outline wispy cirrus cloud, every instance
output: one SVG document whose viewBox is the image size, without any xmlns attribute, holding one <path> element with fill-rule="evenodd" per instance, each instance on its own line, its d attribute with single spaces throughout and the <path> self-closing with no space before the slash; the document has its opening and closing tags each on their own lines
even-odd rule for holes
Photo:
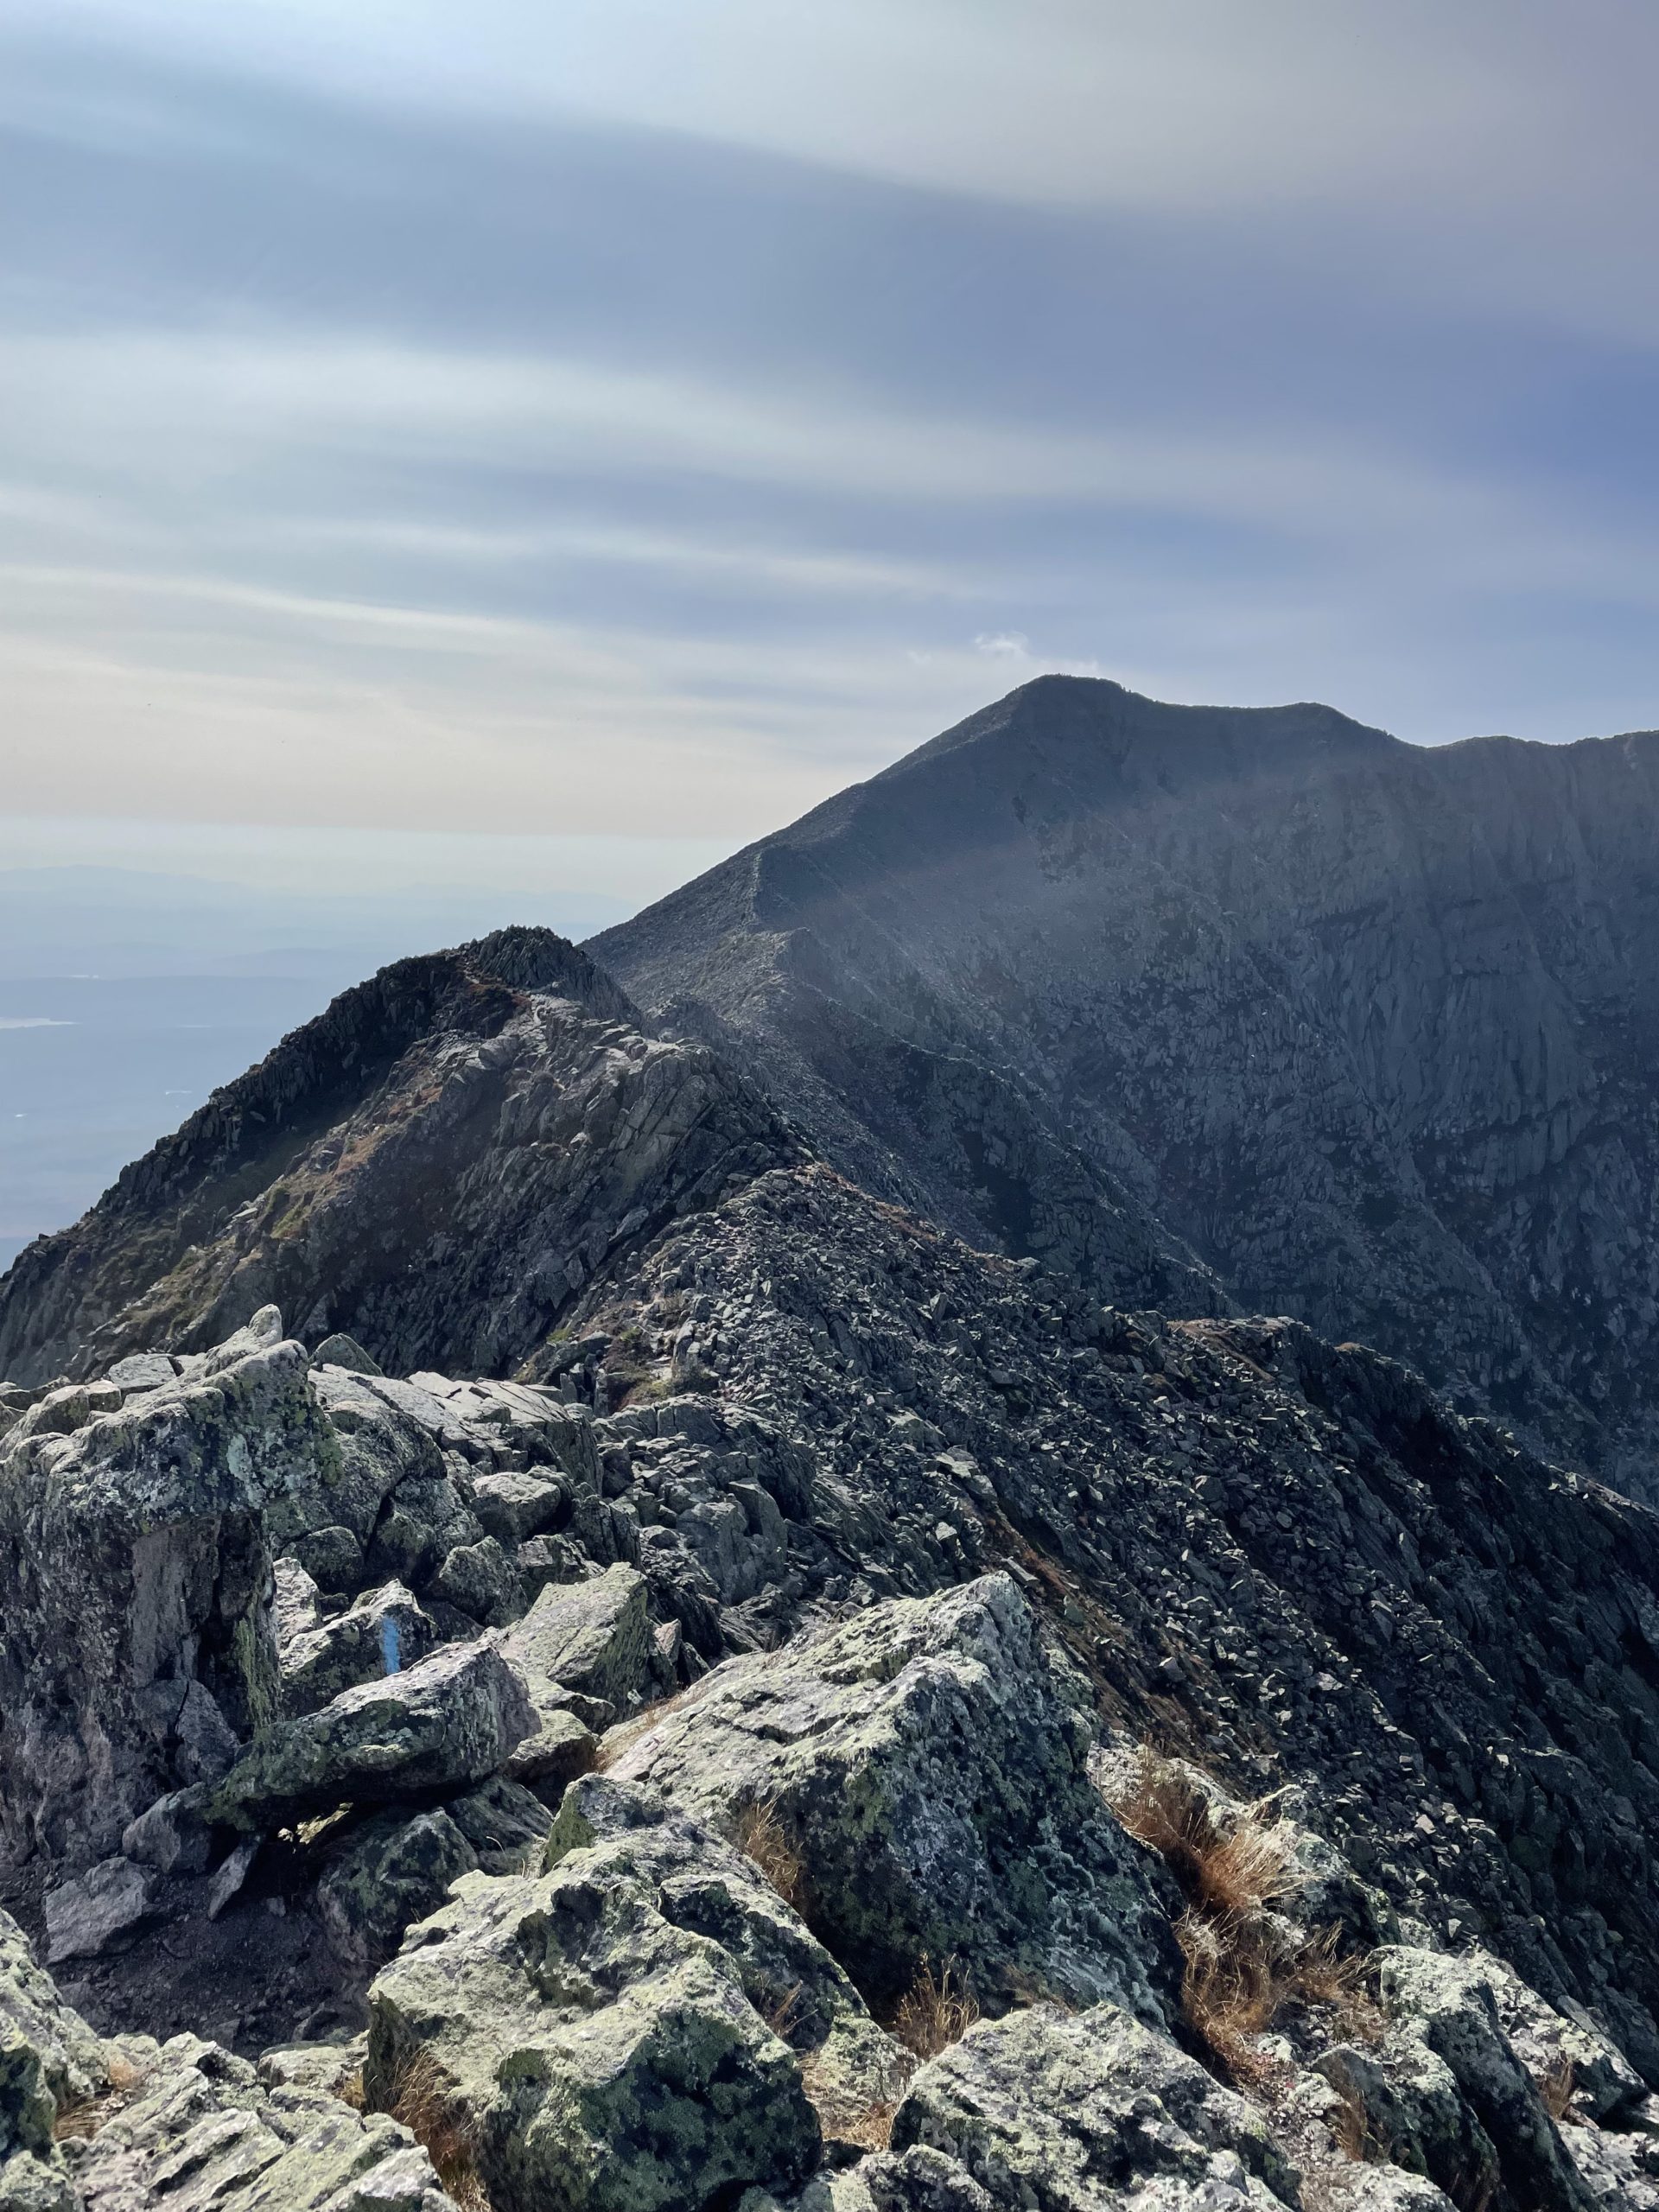
<svg viewBox="0 0 1659 2212">
<path fill-rule="evenodd" d="M 1501 726 L 1554 736 L 1656 719 L 1653 311 L 1643 228 L 1657 165 L 1640 107 L 1659 35 L 1646 10 L 1590 0 L 1571 26 L 1539 0 L 1471 6 L 1103 0 L 854 0 L 834 11 L 654 0 L 482 0 L 465 28 L 435 0 L 340 10 L 300 0 L 14 0 L 0 24 L 0 195 L 9 232 L 0 290 L 0 659 L 20 803 L 54 816 L 96 804 L 137 817 L 521 827 L 753 835 L 1043 666 L 1103 671 L 1176 697 L 1325 696 L 1414 737 Z"/>
</svg>

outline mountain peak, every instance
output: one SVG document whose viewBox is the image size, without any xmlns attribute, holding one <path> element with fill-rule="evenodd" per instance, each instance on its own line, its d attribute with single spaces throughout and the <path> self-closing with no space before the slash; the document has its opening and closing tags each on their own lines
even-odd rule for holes
<svg viewBox="0 0 1659 2212">
<path fill-rule="evenodd" d="M 1111 1298 L 1290 1313 L 1333 1338 L 1373 1341 L 1563 1452 L 1640 1476 L 1659 1433 L 1652 1368 L 1644 1271 L 1659 1220 L 1633 1244 L 1611 1187 L 1654 1188 L 1653 1077 L 1629 1043 L 1655 1025 L 1644 978 L 1659 972 L 1649 850 L 1659 810 L 1659 744 L 1632 739 L 1557 747 L 1488 741 L 1421 748 L 1315 702 L 1238 709 L 1158 702 L 1108 680 L 1049 674 L 1030 681 L 591 946 L 644 1005 L 702 1001 L 752 1071 L 851 1176 L 982 1243 L 1084 1270 Z M 1540 1289 L 1563 1279 L 1565 1238 L 1574 1249 L 1575 1299 Z"/>
</svg>

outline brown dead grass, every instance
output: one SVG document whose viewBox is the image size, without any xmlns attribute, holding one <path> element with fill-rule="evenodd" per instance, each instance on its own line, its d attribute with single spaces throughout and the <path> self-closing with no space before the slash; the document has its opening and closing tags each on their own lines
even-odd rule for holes
<svg viewBox="0 0 1659 2212">
<path fill-rule="evenodd" d="M 59 2108 L 54 2121 L 53 2133 L 54 2141 L 92 2139 L 130 2100 L 146 2078 L 144 2071 L 118 2051 L 105 2050 L 106 2089 L 96 2095 Z"/>
<path fill-rule="evenodd" d="M 1338 2107 L 1331 2123 L 1331 2133 L 1342 2155 L 1357 2164 L 1368 2161 L 1376 2147 L 1363 2099 L 1351 2085 L 1338 2088 Z"/>
<path fill-rule="evenodd" d="M 477 2167 L 476 2123 L 456 2102 L 454 2083 L 429 2051 L 423 2047 L 409 2056 L 397 2067 L 385 2108 L 391 2117 L 408 2127 L 428 2152 L 440 2183 L 461 2212 L 493 2212 Z"/>
<path fill-rule="evenodd" d="M 1576 2068 L 1572 2059 L 1564 2053 L 1559 2053 L 1542 2075 L 1535 2078 L 1535 2085 L 1547 2111 L 1557 2123 L 1567 2118 L 1577 2084 Z"/>
<path fill-rule="evenodd" d="M 806 1870 L 804 1859 L 791 1838 L 779 1815 L 777 1799 L 769 1797 L 741 1808 L 734 1823 L 734 1840 L 787 1905 L 797 1907 L 800 1899 Z"/>
<path fill-rule="evenodd" d="M 1336 1929 L 1294 1938 L 1271 1908 L 1294 1895 L 1304 1879 L 1295 1857 L 1295 1831 L 1268 1797 L 1244 1806 L 1226 1823 L 1217 1822 L 1205 1791 L 1179 1766 L 1143 1746 L 1124 1787 L 1109 1801 L 1122 1826 L 1168 1864 L 1188 1902 L 1173 1930 L 1184 1960 L 1183 2009 L 1189 2024 L 1235 2077 L 1262 2084 L 1281 2069 L 1257 2049 L 1258 2041 L 1288 2005 L 1323 2005 L 1338 2013 L 1344 2032 L 1374 2041 L 1380 2018 L 1365 1989 L 1366 1960 L 1342 1957 Z"/>
<path fill-rule="evenodd" d="M 647 1707 L 626 1721 L 616 1724 L 606 1732 L 599 1745 L 593 1763 L 593 1771 L 607 1771 L 659 1722 L 690 1702 L 702 1685 L 696 1682 Z"/>
<path fill-rule="evenodd" d="M 980 2009 L 959 1963 L 954 1957 L 946 1959 L 936 1976 L 931 1961 L 923 1958 L 912 1985 L 895 2007 L 891 2025 L 893 2036 L 922 2061 L 932 2058 L 957 2042 L 980 2017 Z"/>
<path fill-rule="evenodd" d="M 1176 1764 L 1144 1747 L 1138 1752 L 1128 1786 L 1111 1803 L 1120 1824 L 1169 1864 L 1193 1909 L 1212 1918 L 1258 1912 L 1266 1905 L 1293 1895 L 1302 1881 L 1294 1854 L 1294 1832 L 1290 1823 L 1274 1813 L 1272 1797 L 1245 1806 L 1229 1830 L 1217 1827 L 1205 1795 Z"/>
</svg>

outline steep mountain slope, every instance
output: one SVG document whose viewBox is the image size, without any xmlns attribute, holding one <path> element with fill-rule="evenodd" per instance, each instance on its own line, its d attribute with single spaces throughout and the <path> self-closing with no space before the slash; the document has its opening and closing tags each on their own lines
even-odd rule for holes
<svg viewBox="0 0 1659 2212">
<path fill-rule="evenodd" d="M 271 1299 L 303 1318 L 310 1332 L 350 1329 L 379 1357 L 403 1368 L 441 1362 L 497 1372 L 524 1357 L 612 1246 L 719 1193 L 728 1180 L 795 1155 L 796 1147 L 763 1101 L 704 1047 L 652 1039 L 622 993 L 579 950 L 545 930 L 513 930 L 447 953 L 399 962 L 340 998 L 133 1166 L 78 1224 L 29 1247 L 0 1283 L 0 1375 L 22 1382 L 94 1372 L 126 1351 L 160 1344 L 186 1351 L 217 1341 Z"/>
<path fill-rule="evenodd" d="M 1275 1310 L 1408 1359 L 1453 1393 L 1636 1488 L 1650 1487 L 1659 1402 L 1659 735 L 1551 747 L 1490 738 L 1432 751 L 1408 746 L 1319 706 L 1247 711 L 1164 707 L 1100 681 L 1038 680 L 590 945 L 639 1002 L 684 1032 L 719 1037 L 849 1174 L 981 1242 L 1069 1268 L 1109 1294 L 1185 1311 Z"/>
</svg>

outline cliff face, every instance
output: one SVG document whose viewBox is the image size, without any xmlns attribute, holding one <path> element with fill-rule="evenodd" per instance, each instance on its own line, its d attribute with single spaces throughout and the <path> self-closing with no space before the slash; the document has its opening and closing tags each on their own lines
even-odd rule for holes
<svg viewBox="0 0 1659 2212">
<path fill-rule="evenodd" d="M 1097 681 L 1041 678 L 590 946 L 642 1004 L 724 1039 L 848 1172 L 982 1242 L 1073 1269 L 1104 1292 L 1181 1311 L 1275 1310 L 1409 1359 L 1445 1387 L 1635 1487 L 1649 1486 L 1656 1420 L 1653 1332 L 1659 1316 L 1659 735 L 1542 747 L 1496 738 L 1425 751 L 1313 706 L 1246 712 L 1165 707 Z"/>
<path fill-rule="evenodd" d="M 442 1363 L 499 1372 L 526 1357 L 612 1247 L 718 1193 L 728 1180 L 792 1155 L 792 1145 L 767 1107 L 704 1046 L 648 1039 L 624 995 L 576 949 L 546 931 L 518 929 L 445 953 L 397 963 L 341 997 L 124 1173 L 80 1223 L 28 1249 L 0 1285 L 0 1372 L 20 1382 L 92 1373 L 128 1351 L 161 1344 L 185 1351 L 216 1342 L 272 1300 L 303 1318 L 311 1333 L 350 1330 L 376 1355 L 404 1367 Z"/>
</svg>

